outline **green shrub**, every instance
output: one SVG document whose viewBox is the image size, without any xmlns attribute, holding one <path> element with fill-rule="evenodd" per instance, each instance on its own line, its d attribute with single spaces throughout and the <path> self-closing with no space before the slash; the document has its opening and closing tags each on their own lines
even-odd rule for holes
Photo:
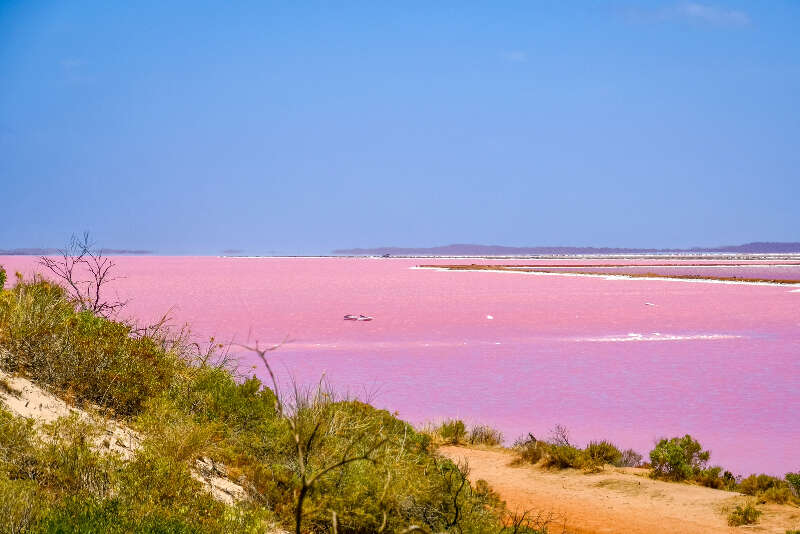
<svg viewBox="0 0 800 534">
<path fill-rule="evenodd" d="M 497 430 L 487 425 L 476 425 L 471 429 L 467 438 L 468 443 L 475 445 L 480 445 L 495 446 L 500 445 L 503 441 L 503 434 Z"/>
<path fill-rule="evenodd" d="M 116 498 L 103 500 L 83 497 L 68 497 L 47 512 L 33 532 L 37 534 L 127 534 L 133 532 L 140 534 L 200 534 L 220 532 L 265 532 L 267 525 L 250 516 L 243 521 L 237 521 L 235 513 L 229 518 L 221 516 L 212 521 L 200 521 L 180 511 L 159 509 L 140 512 L 131 508 L 122 500 Z"/>
<path fill-rule="evenodd" d="M 542 465 L 548 468 L 562 469 L 571 468 L 583 468 L 586 464 L 584 452 L 570 445 L 550 445 L 547 454 L 544 458 Z"/>
<path fill-rule="evenodd" d="M 459 444 L 464 442 L 466 437 L 466 428 L 464 422 L 460 420 L 453 420 L 447 419 L 438 427 L 437 432 L 440 438 L 447 444 Z"/>
<path fill-rule="evenodd" d="M 584 451 L 585 458 L 587 463 L 595 468 L 608 464 L 617 466 L 621 465 L 622 453 L 615 445 L 607 441 L 590 441 Z"/>
<path fill-rule="evenodd" d="M 125 511 L 118 500 L 100 500 L 92 498 L 71 496 L 51 509 L 42 519 L 35 532 L 39 534 L 65 534 L 69 533 L 86 534 L 106 533 L 111 534 L 121 534 L 135 530 L 139 532 L 154 532 L 174 534 L 192 531 L 181 528 L 174 523 L 170 524 L 163 522 L 158 529 L 148 528 L 156 525 L 134 525 L 130 519 L 125 516 Z"/>
<path fill-rule="evenodd" d="M 7 275 L 5 270 L 1 264 L 0 267 L 0 291 L 2 291 L 4 287 Z"/>
<path fill-rule="evenodd" d="M 213 422 L 220 423 L 237 431 L 251 431 L 257 429 L 262 422 L 275 416 L 275 396 L 271 390 L 264 387 L 260 380 L 254 377 L 246 379 L 240 383 L 236 382 L 231 374 L 223 368 L 210 366 L 202 366 L 191 370 L 192 376 L 186 383 L 174 388 L 170 395 L 179 404 L 178 409 L 190 414 L 199 422 Z"/>
<path fill-rule="evenodd" d="M 0 473 L 14 479 L 32 479 L 38 471 L 37 446 L 38 439 L 34 428 L 32 419 L 25 419 L 14 416 L 0 405 Z"/>
<path fill-rule="evenodd" d="M 518 438 L 514 443 L 512 447 L 516 451 L 519 461 L 535 464 L 539 462 L 547 453 L 549 450 L 549 444 L 536 439 L 533 434 L 529 433 L 525 438 Z"/>
<path fill-rule="evenodd" d="M 223 505 L 213 500 L 212 496 L 203 490 L 201 483 L 192 477 L 187 463 L 163 456 L 159 452 L 148 448 L 138 452 L 132 462 L 126 465 L 120 475 L 119 498 L 142 510 L 159 510 L 179 507 L 187 511 L 188 515 L 199 520 L 206 520 L 215 515 L 220 514 Z"/>
<path fill-rule="evenodd" d="M 125 416 L 139 413 L 147 399 L 166 390 L 178 371 L 187 366 L 180 356 L 164 349 L 156 338 L 145 336 L 135 336 L 130 325 L 95 316 L 90 312 L 76 312 L 75 304 L 68 299 L 60 287 L 38 278 L 29 283 L 18 282 L 12 291 L 0 293 L 0 369 L 25 375 L 72 400 L 91 402 Z"/>
<path fill-rule="evenodd" d="M 116 455 L 97 453 L 94 441 L 98 434 L 97 429 L 91 424 L 81 420 L 77 416 L 63 417 L 50 424 L 43 426 L 38 433 L 30 420 L 13 416 L 6 411 L 0 409 L 0 475 L 19 480 L 35 481 L 39 488 L 55 493 L 67 493 L 91 495 L 101 497 L 107 495 L 111 489 L 114 476 L 120 464 Z"/>
<path fill-rule="evenodd" d="M 50 366 L 58 365 L 69 352 L 64 322 L 75 313 L 74 307 L 66 298 L 63 289 L 40 279 L 30 283 L 24 283 L 19 279 L 13 290 L 0 292 L 0 367 L 9 372 L 16 372 L 33 377 L 46 383 L 53 379 L 56 373 Z"/>
<path fill-rule="evenodd" d="M 747 495 L 755 496 L 769 489 L 782 487 L 788 485 L 785 481 L 773 476 L 762 474 L 757 475 L 753 474 L 745 478 L 738 484 L 737 489 L 738 491 Z"/>
<path fill-rule="evenodd" d="M 736 480 L 732 473 L 728 471 L 723 472 L 721 467 L 717 466 L 705 469 L 704 469 L 697 473 L 694 478 L 700 485 L 716 489 L 721 489 L 730 491 L 736 489 Z"/>
<path fill-rule="evenodd" d="M 677 481 L 690 479 L 701 472 L 710 456 L 709 451 L 703 451 L 701 445 L 688 434 L 681 438 L 661 439 L 656 446 L 650 453 L 652 472 L 654 477 Z"/>
<path fill-rule="evenodd" d="M 748 503 L 743 506 L 738 504 L 735 509 L 728 515 L 728 526 L 738 526 L 754 524 L 758 522 L 758 518 L 764 513 L 756 508 L 753 503 Z"/>
<path fill-rule="evenodd" d="M 120 464 L 120 458 L 115 454 L 98 452 L 95 443 L 99 435 L 99 429 L 74 414 L 68 417 L 63 417 L 50 424 L 43 426 L 42 437 L 37 446 L 37 457 L 38 469 L 34 478 L 38 484 L 55 492 L 77 494 L 103 498 L 111 492 L 116 474 Z"/>
<path fill-rule="evenodd" d="M 742 493 L 756 497 L 757 501 L 762 503 L 771 502 L 779 504 L 783 504 L 798 501 L 789 482 L 766 474 L 760 474 L 758 475 L 751 475 L 740 482 L 736 489 Z"/>
<path fill-rule="evenodd" d="M 782 504 L 793 503 L 796 499 L 788 486 L 783 486 L 781 487 L 773 487 L 761 492 L 757 496 L 757 500 L 762 503 L 771 503 Z"/>
<path fill-rule="evenodd" d="M 34 482 L 26 480 L 10 480 L 4 474 L 0 474 L 0 534 L 15 534 L 29 531 L 37 522 L 45 506 L 40 497 L 38 487 Z"/>
</svg>

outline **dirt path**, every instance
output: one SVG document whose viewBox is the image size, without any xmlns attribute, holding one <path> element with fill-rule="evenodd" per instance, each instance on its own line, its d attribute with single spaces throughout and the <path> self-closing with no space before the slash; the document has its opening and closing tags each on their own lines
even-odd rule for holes
<svg viewBox="0 0 800 534">
<path fill-rule="evenodd" d="M 608 469 L 598 474 L 585 474 L 577 470 L 550 471 L 530 466 L 510 466 L 514 456 L 508 451 L 475 449 L 448 446 L 439 449 L 442 454 L 456 461 L 466 460 L 470 468 L 472 480 L 484 479 L 498 493 L 511 510 L 533 510 L 551 512 L 561 518 L 558 524 L 565 523 L 568 532 L 578 534 L 620 533 L 633 534 L 701 534 L 751 532 L 783 534 L 789 529 L 800 529 L 800 507 L 769 505 L 760 506 L 764 513 L 758 525 L 734 528 L 727 526 L 726 516 L 729 510 L 746 499 L 739 494 L 691 485 L 654 481 L 631 469 Z"/>
</svg>

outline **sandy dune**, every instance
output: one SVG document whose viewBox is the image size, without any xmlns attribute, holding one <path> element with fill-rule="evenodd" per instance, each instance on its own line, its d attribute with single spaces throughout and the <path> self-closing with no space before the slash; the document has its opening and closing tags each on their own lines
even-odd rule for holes
<svg viewBox="0 0 800 534">
<path fill-rule="evenodd" d="M 38 423 L 51 423 L 59 418 L 75 414 L 81 418 L 101 427 L 103 431 L 95 444 L 99 450 L 107 449 L 119 453 L 125 460 L 130 460 L 143 439 L 137 432 L 114 420 L 101 418 L 83 409 L 68 405 L 64 400 L 41 388 L 29 380 L 0 371 L 0 404 L 17 416 L 34 419 Z M 241 486 L 226 478 L 224 466 L 219 465 L 207 458 L 197 459 L 192 475 L 199 481 L 203 483 L 217 500 L 230 504 L 245 498 L 245 490 Z"/>
<path fill-rule="evenodd" d="M 758 525 L 734 528 L 727 526 L 726 515 L 733 506 L 746 500 L 742 495 L 698 486 L 657 481 L 645 477 L 642 470 L 609 468 L 598 474 L 585 474 L 577 470 L 549 471 L 531 466 L 510 466 L 513 456 L 509 451 L 476 449 L 448 446 L 439 449 L 442 454 L 454 460 L 466 460 L 470 468 L 472 480 L 484 479 L 504 499 L 511 510 L 533 510 L 551 512 L 560 518 L 558 524 L 565 524 L 568 532 L 578 534 L 621 533 L 634 534 L 691 534 L 753 532 L 784 534 L 787 529 L 800 529 L 800 507 L 769 505 L 760 506 L 764 513 Z"/>
</svg>

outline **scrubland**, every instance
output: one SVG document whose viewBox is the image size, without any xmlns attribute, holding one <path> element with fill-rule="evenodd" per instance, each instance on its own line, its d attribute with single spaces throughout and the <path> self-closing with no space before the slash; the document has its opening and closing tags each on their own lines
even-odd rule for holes
<svg viewBox="0 0 800 534">
<path fill-rule="evenodd" d="M 104 317 L 90 310 L 61 287 L 43 279 L 23 280 L 19 276 L 11 288 L 0 291 L 0 368 L 4 373 L 0 388 L 7 398 L 20 394 L 9 377 L 21 377 L 65 401 L 76 412 L 46 424 L 20 416 L 0 405 L 0 532 L 262 532 L 288 530 L 298 532 L 500 532 L 506 527 L 508 511 L 486 483 L 468 481 L 468 468 L 438 455 L 431 437 L 389 413 L 353 399 L 340 398 L 323 384 L 310 390 L 295 389 L 282 395 L 253 376 L 240 375 L 219 344 L 200 345 L 191 342 L 187 331 L 167 328 L 165 322 L 145 327 Z M 107 425 L 122 425 L 138 436 L 136 447 L 126 452 L 108 441 Z M 234 500 L 214 498 L 204 470 L 243 489 Z M 517 532 L 541 532 L 540 525 L 519 523 Z"/>
<path fill-rule="evenodd" d="M 729 525 L 758 523 L 764 504 L 799 505 L 800 474 L 788 473 L 784 479 L 761 474 L 743 478 L 707 464 L 710 456 L 691 435 L 661 440 L 649 454 L 648 463 L 638 453 L 598 439 L 581 448 L 570 442 L 568 430 L 556 426 L 549 439 L 521 438 L 508 450 L 500 433 L 485 424 L 469 428 L 459 419 L 420 429 L 358 400 L 339 397 L 322 383 L 313 388 L 280 391 L 275 382 L 265 384 L 251 374 L 241 374 L 220 343 L 195 344 L 186 328 L 170 328 L 166 319 L 154 325 L 139 325 L 104 315 L 58 285 L 41 278 L 25 280 L 18 276 L 10 288 L 0 289 L 0 397 L 8 402 L 0 403 L 0 532 L 162 532 L 389 532 L 528 533 L 563 532 L 556 518 L 540 507 L 511 508 L 486 482 L 471 474 L 468 464 L 440 451 L 462 446 L 503 452 L 518 469 L 528 465 L 550 472 L 566 469 L 595 474 L 615 466 L 645 469 L 651 478 L 742 493 L 748 500 L 726 513 Z M 66 406 L 50 419 L 27 417 L 31 401 L 20 402 L 22 380 Z M 263 362 L 262 376 L 271 375 L 270 349 L 250 347 Z"/>
</svg>

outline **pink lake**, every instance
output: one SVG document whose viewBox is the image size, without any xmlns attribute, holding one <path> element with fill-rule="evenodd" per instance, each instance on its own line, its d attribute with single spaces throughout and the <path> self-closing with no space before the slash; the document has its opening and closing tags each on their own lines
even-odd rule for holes
<svg viewBox="0 0 800 534">
<path fill-rule="evenodd" d="M 276 343 L 290 339 L 273 357 L 284 379 L 290 374 L 302 384 L 314 384 L 323 374 L 336 390 L 363 397 L 417 424 L 455 416 L 471 423 L 488 423 L 501 429 L 509 441 L 528 432 L 544 438 L 556 423 L 568 427 L 575 442 L 606 438 L 646 455 L 658 437 L 691 434 L 712 452 L 711 461 L 737 473 L 764 472 L 778 475 L 800 469 L 800 287 L 486 272 L 453 272 L 413 269 L 416 264 L 492 263 L 484 260 L 414 259 L 153 257 L 118 257 L 117 293 L 132 300 L 125 312 L 147 322 L 170 310 L 178 323 L 189 322 L 199 340 L 214 336 L 221 341 Z M 30 274 L 36 267 L 34 257 L 0 257 L 7 270 Z M 373 322 L 342 321 L 343 314 L 373 315 Z M 255 363 L 250 355 L 240 354 L 243 367 Z"/>
</svg>

